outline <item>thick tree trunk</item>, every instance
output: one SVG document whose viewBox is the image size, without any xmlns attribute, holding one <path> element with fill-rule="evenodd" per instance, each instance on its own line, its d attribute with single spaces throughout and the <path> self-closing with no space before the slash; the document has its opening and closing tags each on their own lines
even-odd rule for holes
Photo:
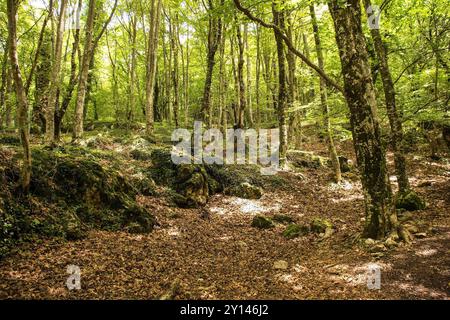
<svg viewBox="0 0 450 320">
<path fill-rule="evenodd" d="M 320 95 L 322 111 L 323 119 L 323 125 L 328 147 L 330 157 L 334 173 L 335 180 L 338 184 L 342 180 L 339 160 L 334 143 L 334 141 L 330 122 L 328 102 L 327 99 L 327 91 L 326 82 L 320 77 Z M 310 5 L 310 9 L 311 21 L 313 28 L 317 58 L 318 58 L 318 66 L 324 71 L 324 61 L 321 42 L 317 20 L 314 8 L 314 5 Z"/>
<path fill-rule="evenodd" d="M 147 66 L 146 75 L 146 97 L 145 101 L 146 121 L 146 132 L 149 136 L 153 134 L 154 124 L 154 95 L 156 76 L 157 52 L 159 25 L 161 9 L 161 5 L 162 0 L 151 0 L 150 24 L 150 28 L 148 36 Z"/>
<path fill-rule="evenodd" d="M 67 4 L 67 0 L 61 0 L 60 9 L 57 26 L 56 35 L 56 39 L 54 47 L 53 61 L 50 82 L 49 91 L 49 95 L 45 112 L 45 127 L 46 125 L 45 135 L 44 139 L 46 144 L 52 145 L 54 143 L 55 133 L 55 113 L 57 101 L 57 93 L 60 88 L 61 76 L 60 76 L 62 52 L 65 13 Z"/>
<path fill-rule="evenodd" d="M 21 171 L 21 187 L 23 192 L 27 193 L 29 190 L 31 179 L 31 167 L 32 161 L 29 141 L 28 120 L 28 103 L 23 82 L 18 59 L 17 46 L 17 12 L 18 8 L 17 6 L 18 2 L 15 0 L 7 0 L 8 35 L 10 63 L 11 63 L 12 73 L 14 81 L 17 101 L 17 112 L 18 128 L 23 150 L 23 159 Z"/>
<path fill-rule="evenodd" d="M 366 218 L 363 236 L 378 239 L 382 238 L 390 234 L 397 238 L 397 219 L 396 212 L 393 206 L 384 150 L 381 143 L 380 130 L 376 112 L 377 106 L 364 35 L 361 26 L 361 8 L 358 0 L 347 0 L 344 5 L 339 0 L 334 0 L 329 3 L 329 7 L 334 23 L 336 39 L 340 55 L 344 85 L 344 92 L 350 111 L 350 120 L 355 151 L 361 177 L 363 192 L 365 198 Z"/>
<path fill-rule="evenodd" d="M 403 132 L 402 123 L 396 105 L 396 95 L 394 85 L 388 63 L 387 53 L 381 37 L 380 30 L 377 28 L 371 28 L 371 35 L 374 42 L 375 49 L 378 60 L 381 77 L 383 85 L 385 100 L 391 132 L 391 143 L 394 154 L 395 171 L 396 173 L 398 186 L 401 193 L 406 192 L 410 189 L 406 167 L 406 162 L 403 144 Z M 364 0 L 364 4 L 366 8 L 372 5 L 370 0 Z"/>
</svg>

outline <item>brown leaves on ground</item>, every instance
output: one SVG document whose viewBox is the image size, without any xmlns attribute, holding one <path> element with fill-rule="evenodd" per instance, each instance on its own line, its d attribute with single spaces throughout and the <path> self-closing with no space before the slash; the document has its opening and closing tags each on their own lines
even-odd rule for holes
<svg viewBox="0 0 450 320">
<path fill-rule="evenodd" d="M 214 196 L 203 210 L 208 212 L 208 219 L 202 217 L 200 210 L 171 208 L 162 198 L 142 197 L 137 200 L 154 212 L 161 226 L 148 235 L 133 235 L 122 232 L 92 231 L 88 238 L 81 241 L 62 243 L 48 241 L 23 248 L 21 252 L 0 261 L 0 298 L 93 299 L 158 299 L 162 298 L 189 299 L 371 299 L 375 298 L 392 299 L 449 299 L 450 263 L 448 252 L 450 237 L 449 213 L 450 203 L 449 165 L 416 158 L 410 160 L 411 181 L 414 187 L 426 200 L 429 205 L 427 209 L 413 213 L 416 226 L 427 235 L 422 239 L 416 239 L 410 247 L 402 245 L 375 255 L 354 240 L 362 229 L 363 201 L 357 181 L 351 181 L 341 187 L 328 183 L 329 171 L 310 169 L 299 175 L 292 172 L 282 173 L 290 185 L 289 191 L 267 190 L 260 200 L 247 200 L 220 195 Z M 257 213 L 270 217 L 276 214 L 288 215 L 297 223 L 307 224 L 316 216 L 329 219 L 335 227 L 335 233 L 325 240 L 317 235 L 309 235 L 289 240 L 281 236 L 285 226 L 278 224 L 274 228 L 262 230 L 250 227 L 252 219 Z M 381 268 L 381 290 L 367 289 L 367 266 L 375 261 Z M 66 285 L 68 264 L 81 267 L 81 290 L 67 290 Z"/>
</svg>

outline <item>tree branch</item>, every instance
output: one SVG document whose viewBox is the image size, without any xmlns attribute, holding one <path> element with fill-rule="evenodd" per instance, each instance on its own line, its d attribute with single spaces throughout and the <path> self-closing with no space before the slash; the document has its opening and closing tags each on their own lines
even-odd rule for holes
<svg viewBox="0 0 450 320">
<path fill-rule="evenodd" d="M 326 83 L 340 92 L 343 93 L 344 91 L 342 87 L 332 79 L 322 70 L 299 51 L 297 50 L 289 39 L 279 27 L 271 23 L 268 23 L 259 18 L 255 16 L 247 9 L 242 6 L 239 0 L 233 0 L 237 9 L 244 13 L 249 19 L 253 21 L 258 23 L 264 27 L 272 29 L 282 38 L 289 50 L 302 60 L 304 63 L 317 72 L 320 77 L 326 81 Z"/>
</svg>

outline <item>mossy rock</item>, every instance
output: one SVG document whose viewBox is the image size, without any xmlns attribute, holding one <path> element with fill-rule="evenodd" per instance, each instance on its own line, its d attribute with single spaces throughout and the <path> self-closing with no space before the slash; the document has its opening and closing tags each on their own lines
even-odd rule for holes
<svg viewBox="0 0 450 320">
<path fill-rule="evenodd" d="M 320 218 L 314 218 L 311 222 L 310 227 L 311 231 L 315 233 L 325 233 L 327 229 L 332 229 L 333 227 L 332 223 L 329 220 Z"/>
<path fill-rule="evenodd" d="M 274 227 L 274 225 L 271 219 L 267 218 L 268 217 L 260 216 L 258 215 L 253 218 L 251 226 L 260 229 L 268 229 Z"/>
<path fill-rule="evenodd" d="M 349 159 L 343 156 L 339 156 L 338 158 L 341 172 L 344 173 L 349 172 L 351 170 L 351 166 L 350 161 Z"/>
<path fill-rule="evenodd" d="M 411 190 L 404 193 L 400 194 L 397 195 L 396 202 L 396 208 L 399 209 L 404 209 L 408 211 L 422 210 L 426 208 L 426 204 L 424 200 L 414 191 Z"/>
<path fill-rule="evenodd" d="M 251 184 L 247 182 L 243 182 L 237 186 L 235 186 L 231 188 L 226 191 L 226 194 L 246 199 L 258 199 L 262 197 L 262 191 L 259 187 L 252 185 Z"/>
<path fill-rule="evenodd" d="M 275 214 L 272 219 L 275 222 L 285 224 L 290 224 L 294 222 L 294 219 L 291 217 L 286 215 L 280 214 Z"/>
<path fill-rule="evenodd" d="M 324 157 L 316 155 L 310 152 L 303 151 L 297 150 L 290 150 L 287 154 L 287 158 L 295 167 L 299 167 L 312 168 L 316 169 L 330 165 L 330 161 L 329 158 Z"/>
<path fill-rule="evenodd" d="M 130 155 L 133 159 L 143 161 L 148 161 L 152 159 L 152 157 L 151 152 L 145 150 L 139 149 L 133 149 L 130 153 Z"/>
<path fill-rule="evenodd" d="M 284 230 L 283 235 L 284 237 L 288 239 L 292 239 L 301 236 L 306 235 L 309 231 L 309 230 L 308 226 L 301 225 L 295 224 L 291 224 Z"/>
</svg>

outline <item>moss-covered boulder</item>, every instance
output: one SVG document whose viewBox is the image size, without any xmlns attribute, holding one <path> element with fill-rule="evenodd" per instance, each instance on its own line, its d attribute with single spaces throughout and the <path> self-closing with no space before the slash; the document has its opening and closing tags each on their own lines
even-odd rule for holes
<svg viewBox="0 0 450 320">
<path fill-rule="evenodd" d="M 258 215 L 253 218 L 251 226 L 260 229 L 268 229 L 274 227 L 274 225 L 271 219 L 268 218 L 263 216 Z"/>
<path fill-rule="evenodd" d="M 244 182 L 240 184 L 232 187 L 226 190 L 226 194 L 246 199 L 258 199 L 262 197 L 262 191 L 259 187 L 252 185 L 248 182 Z"/>
<path fill-rule="evenodd" d="M 295 224 L 290 224 L 283 232 L 283 236 L 288 239 L 292 239 L 301 236 L 306 235 L 309 231 L 309 230 L 308 226 L 301 225 Z"/>
<path fill-rule="evenodd" d="M 186 164 L 184 165 L 180 165 L 177 167 L 176 186 L 176 191 L 180 194 L 186 198 L 186 207 L 195 207 L 204 205 L 207 203 L 209 196 L 209 192 L 208 177 L 206 172 L 203 166 L 197 165 Z"/>
<path fill-rule="evenodd" d="M 410 190 L 406 192 L 398 194 L 396 198 L 396 205 L 397 209 L 403 209 L 409 211 L 422 210 L 426 208 L 426 204 L 425 201 L 414 191 Z"/>
<path fill-rule="evenodd" d="M 347 158 L 343 156 L 339 156 L 338 158 L 341 172 L 344 173 L 349 172 L 351 169 L 351 161 Z"/>
<path fill-rule="evenodd" d="M 308 168 L 312 168 L 316 169 L 322 167 L 329 166 L 330 162 L 329 158 L 324 157 L 316 155 L 310 152 L 303 151 L 297 150 L 290 150 L 287 154 L 287 158 L 291 164 L 297 167 L 304 168 L 304 167 Z"/>
<path fill-rule="evenodd" d="M 317 233 L 324 233 L 328 230 L 326 229 L 332 229 L 333 227 L 332 223 L 327 219 L 324 219 L 316 217 L 311 221 L 310 228 L 312 232 Z"/>
</svg>

